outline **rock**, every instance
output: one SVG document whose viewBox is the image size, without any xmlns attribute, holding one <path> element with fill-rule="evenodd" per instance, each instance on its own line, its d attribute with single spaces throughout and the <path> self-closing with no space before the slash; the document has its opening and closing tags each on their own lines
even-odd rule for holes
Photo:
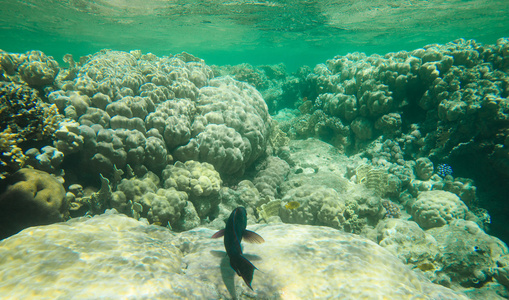
<svg viewBox="0 0 509 300">
<path fill-rule="evenodd" d="M 266 240 L 264 244 L 246 244 L 244 250 L 245 255 L 260 271 L 255 272 L 252 286 L 254 290 L 250 290 L 231 268 L 225 253 L 222 239 L 211 239 L 212 230 L 202 228 L 178 234 L 161 227 L 152 225 L 109 211 L 102 215 L 91 218 L 78 218 L 65 223 L 27 229 L 19 234 L 0 242 L 0 277 L 2 281 L 0 293 L 4 298 L 19 299 L 36 292 L 38 297 L 51 299 L 57 294 L 62 298 L 88 298 L 98 294 L 105 299 L 174 299 L 178 298 L 211 299 L 322 299 L 341 296 L 342 299 L 378 299 L 384 297 L 388 299 L 469 299 L 462 294 L 432 283 L 414 273 L 389 252 L 369 240 L 326 227 L 281 224 L 273 225 L 259 225 L 251 227 Z"/>
</svg>

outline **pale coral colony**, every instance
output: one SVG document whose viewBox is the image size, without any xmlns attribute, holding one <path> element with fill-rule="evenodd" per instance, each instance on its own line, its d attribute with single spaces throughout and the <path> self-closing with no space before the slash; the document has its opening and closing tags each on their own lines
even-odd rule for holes
<svg viewBox="0 0 509 300">
<path fill-rule="evenodd" d="M 3 239 L 29 226 L 47 224 L 88 215 L 100 215 L 110 208 L 133 218 L 182 232 L 201 226 L 220 230 L 233 207 L 245 206 L 251 223 L 273 224 L 284 223 L 326 226 L 365 237 L 383 247 L 415 271 L 435 283 L 461 291 L 498 285 L 498 293 L 509 286 L 509 251 L 503 242 L 489 233 L 491 219 L 486 202 L 478 193 L 473 179 L 492 173 L 501 178 L 509 179 L 509 74 L 509 39 L 499 39 L 495 45 L 483 45 L 472 40 L 458 40 L 442 45 L 434 44 L 415 50 L 368 56 L 360 52 L 335 57 L 313 68 L 303 67 L 291 75 L 280 65 L 254 67 L 246 64 L 234 66 L 209 66 L 203 60 L 186 53 L 161 57 L 135 50 L 128 52 L 105 50 L 75 61 L 71 55 L 65 56 L 66 68 L 38 50 L 19 54 L 0 51 L 0 149 L 0 169 L 3 180 L 3 193 L 0 197 L 0 227 Z M 469 174 L 460 164 L 466 156 L 478 162 Z M 23 212 L 11 202 L 21 198 L 31 208 Z M 47 194 L 32 194 L 33 186 Z"/>
</svg>

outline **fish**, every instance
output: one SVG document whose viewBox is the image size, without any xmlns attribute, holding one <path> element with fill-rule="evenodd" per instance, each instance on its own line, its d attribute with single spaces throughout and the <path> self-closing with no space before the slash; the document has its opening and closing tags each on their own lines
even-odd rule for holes
<svg viewBox="0 0 509 300">
<path fill-rule="evenodd" d="M 243 238 L 248 242 L 259 244 L 265 242 L 261 236 L 252 231 L 246 230 L 247 222 L 247 213 L 245 207 L 237 207 L 231 213 L 226 224 L 225 228 L 215 233 L 211 238 L 218 238 L 224 236 L 224 244 L 226 252 L 230 260 L 230 265 L 235 272 L 242 278 L 248 287 L 252 290 L 251 283 L 253 278 L 254 270 L 257 269 L 250 261 L 243 256 L 241 242 Z"/>
<path fill-rule="evenodd" d="M 300 203 L 296 201 L 291 201 L 286 204 L 285 203 L 285 208 L 291 210 L 295 209 L 299 207 L 300 207 Z"/>
</svg>

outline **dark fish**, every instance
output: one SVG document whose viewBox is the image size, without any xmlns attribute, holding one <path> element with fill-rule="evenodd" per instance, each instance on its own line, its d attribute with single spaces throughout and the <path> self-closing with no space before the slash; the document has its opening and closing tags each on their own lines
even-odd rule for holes
<svg viewBox="0 0 509 300">
<path fill-rule="evenodd" d="M 211 238 L 218 238 L 224 235 L 224 243 L 227 254 L 230 259 L 230 265 L 237 274 L 242 277 L 245 283 L 252 289 L 251 284 L 253 277 L 254 270 L 257 269 L 249 260 L 242 256 L 241 242 L 243 237 L 247 242 L 256 243 L 263 243 L 264 239 L 259 235 L 252 231 L 246 230 L 247 220 L 246 209 L 243 207 L 238 207 L 232 211 L 228 220 L 225 228 L 215 233 Z"/>
</svg>

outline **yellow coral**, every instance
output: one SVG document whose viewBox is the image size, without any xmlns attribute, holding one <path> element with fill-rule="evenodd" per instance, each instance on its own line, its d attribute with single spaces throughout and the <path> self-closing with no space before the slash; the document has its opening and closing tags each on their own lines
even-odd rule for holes
<svg viewBox="0 0 509 300">
<path fill-rule="evenodd" d="M 287 136 L 287 134 L 280 129 L 278 123 L 274 121 L 271 128 L 272 129 L 270 134 L 269 143 L 275 148 L 282 148 L 280 147 L 288 146 L 290 140 Z"/>
<path fill-rule="evenodd" d="M 266 222 L 270 217 L 274 216 L 278 216 L 281 204 L 281 200 L 274 200 L 267 203 L 263 204 L 259 207 L 257 209 L 258 214 L 260 219 L 264 219 Z"/>
<path fill-rule="evenodd" d="M 364 164 L 357 167 L 355 171 L 357 179 L 357 183 L 365 183 L 366 187 L 372 190 L 381 197 L 386 193 L 388 182 L 389 175 L 386 169 L 376 168 L 368 164 Z"/>
<path fill-rule="evenodd" d="M 64 117 L 60 114 L 59 114 L 57 106 L 54 104 L 50 105 L 44 105 L 43 110 L 42 136 L 47 137 L 51 136 L 59 127 L 60 122 L 64 121 Z"/>
<path fill-rule="evenodd" d="M 8 167 L 11 171 L 15 171 L 23 167 L 25 163 L 25 157 L 21 148 L 17 144 L 23 141 L 19 133 L 13 133 L 10 127 L 7 127 L 4 131 L 0 132 L 0 167 L 2 167 L 2 170 L 0 174 L 0 179 L 4 179 L 9 173 L 3 169 Z"/>
</svg>

